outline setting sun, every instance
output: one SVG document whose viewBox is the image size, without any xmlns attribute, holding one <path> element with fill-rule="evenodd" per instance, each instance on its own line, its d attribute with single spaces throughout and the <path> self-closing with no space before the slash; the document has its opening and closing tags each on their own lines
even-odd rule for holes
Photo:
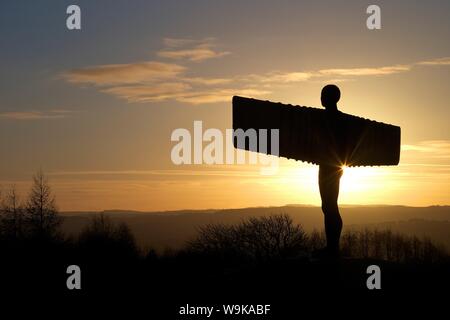
<svg viewBox="0 0 450 320">
<path fill-rule="evenodd" d="M 423 302 L 407 305 L 390 299 L 391 295 L 432 298 L 426 313 L 438 313 L 436 299 L 450 288 L 450 88 L 450 1 L 380 1 L 370 5 L 365 1 L 222 0 L 108 1 L 1 0 L 0 16 L 0 151 L 0 284 L 5 296 L 27 308 L 27 297 L 49 297 L 38 311 L 55 314 L 56 296 L 65 298 L 78 310 L 77 299 L 86 297 L 107 312 L 131 302 L 128 313 L 142 307 L 144 317 L 151 319 L 303 319 L 309 308 L 318 319 L 325 310 L 334 318 L 347 318 L 364 299 L 366 314 L 384 306 L 415 310 Z"/>
<path fill-rule="evenodd" d="M 61 210 L 99 210 L 117 208 L 140 210 L 162 210 L 270 205 L 293 203 L 320 204 L 317 165 L 280 158 L 279 172 L 271 176 L 261 175 L 259 166 L 186 163 L 179 165 L 171 161 L 171 151 L 174 145 L 170 134 L 178 129 L 191 128 L 195 121 L 203 120 L 204 129 L 213 128 L 224 132 L 232 127 L 232 97 L 236 95 L 322 109 L 321 91 L 325 84 L 336 83 L 342 91 L 337 109 L 348 114 L 401 126 L 401 160 L 398 166 L 344 167 L 338 202 L 346 204 L 398 204 L 420 206 L 450 203 L 450 138 L 448 128 L 448 82 L 449 52 L 441 40 L 434 45 L 429 35 L 449 29 L 432 20 L 427 26 L 432 31 L 399 24 L 395 34 L 387 36 L 383 30 L 367 30 L 362 18 L 347 12 L 340 5 L 332 9 L 331 22 L 338 13 L 346 24 L 335 23 L 331 34 L 329 24 L 316 22 L 301 3 L 290 4 L 294 9 L 280 12 L 282 6 L 270 6 L 266 13 L 273 16 L 276 27 L 243 8 L 244 14 L 226 28 L 216 26 L 210 30 L 210 21 L 223 21 L 220 9 L 205 20 L 194 11 L 185 10 L 196 19 L 174 20 L 174 29 L 150 27 L 149 22 L 161 20 L 150 2 L 129 10 L 130 15 L 140 7 L 136 24 L 130 25 L 127 19 L 114 19 L 117 23 L 93 33 L 87 29 L 60 31 L 50 24 L 52 46 L 43 46 L 37 42 L 41 35 L 33 19 L 29 20 L 31 26 L 23 27 L 23 41 L 17 41 L 17 28 L 2 28 L 5 45 L 2 73 L 6 83 L 0 115 L 3 149 L 0 184 L 4 186 L 15 185 L 19 195 L 26 196 L 30 185 L 28 178 L 40 167 L 49 175 Z M 414 34 L 420 44 L 427 42 L 429 50 L 421 52 L 422 46 L 403 48 L 404 34 Z M 205 21 L 208 28 L 192 28 L 191 21 Z M 384 44 L 392 54 L 373 56 Z M 41 12 L 52 16 L 48 23 L 62 19 L 56 12 Z M 316 11 L 328 18 L 328 11 L 318 2 Z M 122 35 L 120 50 L 111 34 Z M 100 8 L 86 3 L 86 12 L 95 12 Z M 391 5 L 397 15 L 405 14 L 401 6 Z M 22 56 L 20 52 L 37 52 L 31 57 Z M 345 34 L 345 47 L 337 34 Z M 4 12 L 22 12 L 19 7 Z M 199 149 L 206 146 L 209 141 L 201 141 Z M 300 35 L 304 36 L 301 41 L 291 41 Z M 5 24 L 12 27 L 16 22 L 11 20 Z M 242 25 L 250 28 L 242 33 Z M 226 152 L 221 157 L 226 164 Z"/>
</svg>

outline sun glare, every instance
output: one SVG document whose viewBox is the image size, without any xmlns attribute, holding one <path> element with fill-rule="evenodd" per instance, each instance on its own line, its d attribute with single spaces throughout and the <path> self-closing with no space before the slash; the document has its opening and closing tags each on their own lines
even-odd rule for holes
<svg viewBox="0 0 450 320">
<path fill-rule="evenodd" d="M 345 165 L 342 166 L 343 174 L 341 181 L 341 189 L 344 193 L 348 193 L 359 194 L 362 192 L 368 191 L 369 188 L 373 188 L 374 186 L 372 182 L 377 175 L 379 175 L 380 168 L 372 167 L 348 167 Z"/>
</svg>

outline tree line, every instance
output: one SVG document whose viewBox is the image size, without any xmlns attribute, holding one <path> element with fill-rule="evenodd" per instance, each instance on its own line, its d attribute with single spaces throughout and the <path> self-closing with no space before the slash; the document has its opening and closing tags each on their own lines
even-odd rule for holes
<svg viewBox="0 0 450 320">
<path fill-rule="evenodd" d="M 230 262 L 236 260 L 257 262 L 275 260 L 307 257 L 311 253 L 325 246 L 326 240 L 324 231 L 313 230 L 310 234 L 306 233 L 300 224 L 295 224 L 290 216 L 283 214 L 279 214 L 265 217 L 251 218 L 235 225 L 217 224 L 211 224 L 199 228 L 197 236 L 189 242 L 186 250 L 195 253 Z M 448 254 L 446 248 L 442 245 L 436 244 L 426 237 L 408 236 L 388 230 L 372 230 L 367 228 L 362 230 L 346 230 L 341 237 L 341 253 L 343 257 L 366 259 L 376 259 L 404 263 L 414 262 L 421 263 L 431 263 L 448 261 Z"/>
<path fill-rule="evenodd" d="M 131 230 L 125 223 L 115 224 L 109 217 L 102 214 L 96 215 L 77 237 L 67 237 L 61 231 L 62 218 L 58 211 L 47 177 L 40 169 L 33 177 L 31 188 L 25 200 L 21 201 L 14 185 L 2 193 L 0 199 L 0 244 L 48 241 L 56 242 L 67 248 L 77 248 L 78 252 L 82 252 L 85 258 L 100 259 L 108 256 L 126 258 L 153 258 L 158 257 L 157 253 L 151 249 L 146 252 L 140 249 Z M 290 216 L 281 214 L 263 217 L 251 217 L 237 224 L 211 224 L 200 227 L 196 236 L 187 242 L 186 246 L 175 255 L 206 258 L 212 260 L 232 262 L 263 262 L 273 260 L 288 259 L 308 256 L 311 252 L 325 246 L 325 236 L 323 231 L 315 230 L 308 235 L 300 224 L 295 224 Z M 342 256 L 357 258 L 371 258 L 399 262 L 437 262 L 448 259 L 447 251 L 443 246 L 435 244 L 428 238 L 409 237 L 389 230 L 372 230 L 366 229 L 358 231 L 346 230 L 341 237 Z M 159 257 L 174 256 L 174 252 L 166 253 Z"/>
<path fill-rule="evenodd" d="M 19 197 L 15 186 L 11 186 L 7 191 L 1 194 L 0 209 L 1 216 L 0 227 L 0 231 L 3 238 L 7 240 L 18 240 L 26 238 L 51 238 L 56 237 L 62 220 L 59 214 L 56 206 L 54 197 L 47 179 L 42 170 L 39 170 L 33 177 L 32 185 L 27 198 L 23 202 Z"/>
</svg>

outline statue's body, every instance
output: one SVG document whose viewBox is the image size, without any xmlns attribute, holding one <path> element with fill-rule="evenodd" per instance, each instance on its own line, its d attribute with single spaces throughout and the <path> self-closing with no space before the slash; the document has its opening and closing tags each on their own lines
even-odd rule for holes
<svg viewBox="0 0 450 320">
<path fill-rule="evenodd" d="M 340 98 L 340 89 L 334 85 L 327 85 L 322 89 L 321 98 L 322 105 L 325 109 L 295 106 L 235 96 L 233 100 L 233 128 L 246 130 L 251 129 L 279 129 L 279 146 L 274 153 L 273 149 L 256 150 L 260 152 L 267 153 L 282 157 L 304 161 L 319 165 L 319 185 L 327 243 L 326 247 L 316 252 L 315 257 L 337 257 L 339 253 L 339 241 L 343 223 L 338 206 L 339 186 L 344 166 L 361 166 L 398 165 L 400 156 L 400 127 L 370 120 L 340 112 L 336 106 Z M 240 146 L 235 143 L 235 147 L 253 151 L 246 146 Z"/>
<path fill-rule="evenodd" d="M 335 164 L 332 159 L 325 164 L 319 164 L 319 187 L 322 204 L 321 206 L 324 216 L 324 221 L 327 245 L 319 254 L 332 257 L 339 255 L 339 242 L 343 224 L 338 207 L 338 201 L 340 181 L 343 171 L 343 165 L 337 157 Z M 337 104 L 340 98 L 340 92 L 337 86 L 331 85 L 327 85 L 322 90 L 321 97 L 321 101 L 326 110 L 329 114 L 328 128 L 331 134 L 333 134 L 335 139 L 333 154 L 341 154 L 340 150 L 342 149 L 345 142 L 343 141 L 339 123 Z"/>
</svg>

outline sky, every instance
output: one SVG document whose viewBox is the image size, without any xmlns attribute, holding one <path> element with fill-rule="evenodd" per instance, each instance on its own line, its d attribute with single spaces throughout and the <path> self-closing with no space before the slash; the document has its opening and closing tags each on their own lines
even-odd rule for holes
<svg viewBox="0 0 450 320">
<path fill-rule="evenodd" d="M 281 158 L 278 174 L 270 176 L 261 175 L 259 165 L 173 165 L 170 155 L 175 143 L 170 140 L 172 131 L 178 128 L 192 129 L 194 120 L 203 120 L 203 128 L 231 128 L 231 96 L 238 95 L 320 108 L 320 90 L 325 84 L 334 83 L 340 87 L 342 95 L 337 107 L 344 112 L 402 127 L 402 148 L 400 166 L 346 168 L 342 179 L 339 203 L 344 204 L 392 204 L 421 206 L 450 204 L 450 131 L 448 126 L 450 114 L 448 85 L 450 78 L 450 3 L 446 1 L 258 1 L 28 1 L 16 0 L 0 2 L 0 149 L 0 185 L 4 191 L 14 185 L 25 200 L 33 173 L 41 168 L 48 175 L 60 210 L 100 210 L 109 209 L 162 210 L 264 206 L 300 203 L 320 205 L 317 181 L 318 166 Z M 368 30 L 366 7 L 376 3 L 381 9 L 381 30 Z M 81 8 L 81 30 L 68 30 L 66 8 L 75 3 Z"/>
</svg>

